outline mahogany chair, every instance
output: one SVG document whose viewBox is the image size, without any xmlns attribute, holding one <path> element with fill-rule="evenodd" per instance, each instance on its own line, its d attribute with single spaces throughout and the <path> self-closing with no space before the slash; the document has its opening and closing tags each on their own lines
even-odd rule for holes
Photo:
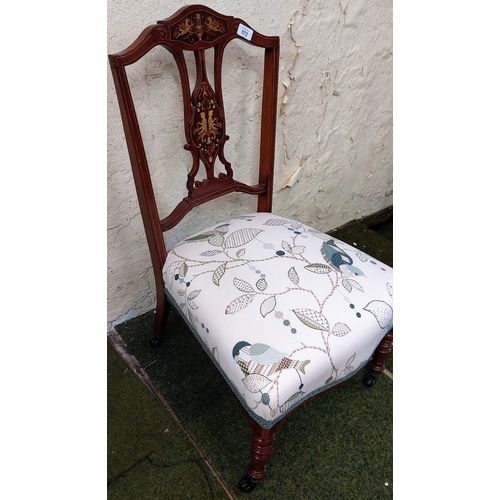
<svg viewBox="0 0 500 500">
<path fill-rule="evenodd" d="M 180 9 L 172 16 L 146 28 L 128 48 L 109 57 L 156 282 L 157 299 L 152 346 L 158 345 L 165 332 L 168 314 L 174 305 L 248 413 L 252 431 L 251 460 L 239 486 L 242 491 L 251 491 L 267 474 L 266 464 L 271 454 L 273 442 L 284 417 L 311 397 L 339 385 L 368 365 L 364 383 L 369 387 L 375 383 L 392 348 L 392 268 L 343 242 L 288 217 L 272 214 L 272 203 L 279 64 L 279 38 L 261 35 L 241 19 L 222 15 L 205 6 L 194 5 Z M 125 67 L 135 63 L 156 46 L 162 46 L 172 54 L 179 70 L 182 87 L 186 149 L 192 154 L 192 165 L 187 177 L 187 194 L 170 214 L 160 219 L 138 120 Z M 235 180 L 231 163 L 223 156 L 227 137 L 221 73 L 224 50 L 236 38 L 264 50 L 264 58 L 258 184 L 250 185 Z M 257 196 L 257 211 L 214 224 L 180 241 L 167 250 L 162 232 L 172 229 L 196 206 L 234 192 Z M 190 87 L 185 51 L 194 53 L 196 71 L 194 89 Z M 206 54 L 213 48 L 214 71 L 213 82 L 207 77 Z M 226 172 L 215 174 L 215 162 L 218 158 Z M 203 180 L 195 179 L 202 163 L 205 171 Z M 244 165 L 248 169 L 258 168 L 253 165 Z"/>
</svg>

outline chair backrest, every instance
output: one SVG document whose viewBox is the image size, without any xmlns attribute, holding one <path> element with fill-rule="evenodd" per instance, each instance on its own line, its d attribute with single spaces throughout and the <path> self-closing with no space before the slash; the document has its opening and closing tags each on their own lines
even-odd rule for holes
<svg viewBox="0 0 500 500">
<path fill-rule="evenodd" d="M 257 195 L 257 211 L 272 211 L 272 202 L 279 62 L 279 37 L 262 36 L 241 19 L 222 15 L 202 5 L 193 5 L 180 9 L 170 17 L 146 28 L 130 46 L 121 52 L 108 56 L 114 80 L 142 216 L 156 276 L 160 276 L 167 255 L 162 233 L 177 225 L 189 211 L 196 206 L 232 192 L 241 192 Z M 193 163 L 187 177 L 187 196 L 179 202 L 173 211 L 164 218 L 160 218 L 154 193 L 144 146 L 125 67 L 135 63 L 156 46 L 164 46 L 173 56 L 179 70 L 182 88 L 185 134 L 187 143 L 184 147 L 191 152 Z M 229 42 L 237 38 L 264 49 L 264 67 L 260 140 L 260 158 L 258 184 L 250 185 L 237 181 L 234 177 L 231 165 L 224 156 L 224 146 L 227 140 L 221 76 L 224 50 Z M 190 81 L 184 51 L 194 52 L 196 73 L 194 89 L 190 89 Z M 213 49 L 214 70 L 213 85 L 208 78 L 205 53 L 208 49 Z M 214 165 L 217 158 L 224 165 L 225 173 L 214 174 Z M 206 177 L 199 181 L 200 160 L 205 169 Z"/>
</svg>

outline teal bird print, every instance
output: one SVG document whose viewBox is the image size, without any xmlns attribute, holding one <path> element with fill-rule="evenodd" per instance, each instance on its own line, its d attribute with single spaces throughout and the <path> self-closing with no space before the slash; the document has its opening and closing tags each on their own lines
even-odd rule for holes
<svg viewBox="0 0 500 500">
<path fill-rule="evenodd" d="M 268 345 L 260 343 L 251 344 L 245 341 L 239 341 L 233 348 L 233 358 L 241 369 L 244 375 L 242 382 L 248 391 L 254 394 L 260 394 L 258 403 L 262 403 L 271 409 L 271 416 L 274 416 L 278 409 L 283 412 L 303 396 L 304 392 L 301 391 L 303 385 L 301 376 L 299 372 L 305 375 L 305 368 L 310 362 L 310 360 L 297 360 L 290 358 L 287 354 L 276 349 Z M 270 378 L 273 374 L 278 374 L 287 369 L 293 369 L 298 376 L 300 384 L 297 391 L 288 398 L 284 404 L 279 405 L 279 389 L 276 404 L 272 403 L 272 397 L 270 392 L 262 392 L 266 388 L 271 389 L 275 383 L 279 383 L 279 377 L 275 377 L 274 380 Z"/>
<path fill-rule="evenodd" d="M 310 360 L 297 360 L 290 358 L 287 354 L 276 349 L 268 345 L 260 343 L 250 344 L 244 341 L 240 341 L 233 347 L 233 358 L 245 375 L 256 374 L 267 378 L 280 371 L 287 369 L 294 369 L 305 374 L 305 368 L 310 362 Z"/>
<path fill-rule="evenodd" d="M 340 272 L 344 275 L 349 275 L 364 276 L 363 271 L 353 265 L 353 259 L 343 250 L 336 245 L 334 240 L 330 240 L 326 242 L 323 242 L 321 251 L 322 255 L 326 262 L 336 270 Z"/>
</svg>

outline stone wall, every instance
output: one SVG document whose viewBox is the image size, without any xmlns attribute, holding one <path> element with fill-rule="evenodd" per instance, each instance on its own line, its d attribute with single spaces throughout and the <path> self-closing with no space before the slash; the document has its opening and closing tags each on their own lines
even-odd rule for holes
<svg viewBox="0 0 500 500">
<path fill-rule="evenodd" d="M 232 0 L 206 0 L 206 5 L 224 14 L 242 18 L 255 30 L 266 35 L 279 35 L 281 40 L 279 107 L 277 131 L 274 212 L 298 219 L 324 232 L 392 205 L 392 3 L 384 0 L 273 0 Z M 108 327 L 153 308 L 155 296 L 152 270 L 134 186 L 112 77 L 108 69 Z M 185 194 L 186 174 L 191 165 L 190 154 L 183 149 L 184 139 L 179 83 L 175 64 L 169 53 L 159 46 L 127 72 L 137 101 L 137 110 L 151 170 L 160 199 L 160 213 L 172 209 Z M 229 140 L 225 152 L 235 171 L 243 182 L 256 182 L 254 166 L 258 163 L 256 122 L 259 114 L 262 52 L 235 40 L 226 50 L 225 61 L 232 68 L 223 74 Z M 127 48 L 145 27 L 169 16 L 186 3 L 178 0 L 108 0 L 108 54 Z M 167 242 L 202 226 L 234 215 L 241 204 L 248 213 L 255 210 L 255 198 L 237 194 L 213 202 L 187 216 L 176 233 L 166 234 Z M 242 112 L 235 112 L 242 95 L 253 97 Z"/>
</svg>

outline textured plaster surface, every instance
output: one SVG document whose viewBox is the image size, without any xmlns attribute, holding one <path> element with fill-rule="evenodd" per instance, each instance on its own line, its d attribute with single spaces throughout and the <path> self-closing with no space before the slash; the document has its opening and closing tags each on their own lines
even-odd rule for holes
<svg viewBox="0 0 500 500">
<path fill-rule="evenodd" d="M 296 218 L 323 231 L 328 231 L 349 221 L 375 212 L 392 205 L 392 2 L 385 0 L 273 0 L 252 0 L 206 0 L 206 5 L 222 13 L 242 18 L 254 29 L 265 35 L 279 35 L 281 40 L 279 104 L 277 131 L 274 206 L 275 213 Z M 155 306 L 155 287 L 112 78 L 108 67 L 108 327 L 151 309 Z M 144 59 L 128 70 L 149 163 L 163 216 L 185 195 L 186 174 L 191 165 L 190 154 L 185 150 L 179 80 L 173 58 L 158 46 Z M 260 113 L 262 53 L 236 40 L 225 52 L 225 62 L 230 68 L 223 74 L 228 140 L 225 153 L 240 181 L 256 182 L 258 130 L 256 126 Z M 108 0 L 108 54 L 127 48 L 145 27 L 171 15 L 186 2 L 173 0 Z M 177 232 L 165 235 L 167 243 L 206 224 L 233 216 L 240 210 L 255 211 L 255 198 L 235 194 L 196 210 L 185 218 Z M 243 95 L 246 102 L 243 112 L 237 107 Z"/>
</svg>

